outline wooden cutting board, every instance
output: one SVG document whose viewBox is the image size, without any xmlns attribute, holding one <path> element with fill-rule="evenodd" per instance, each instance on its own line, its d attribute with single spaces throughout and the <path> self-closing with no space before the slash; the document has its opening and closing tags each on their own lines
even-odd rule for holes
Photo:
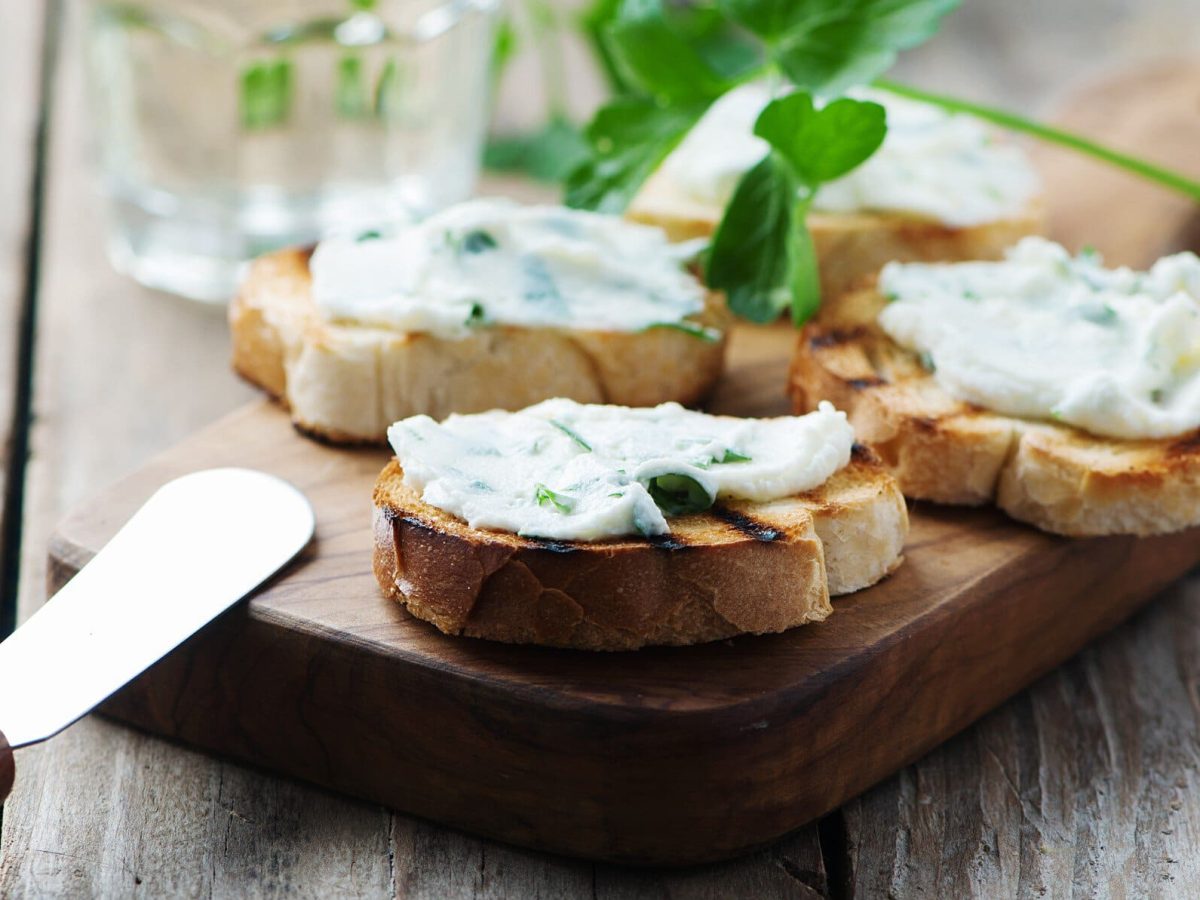
<svg viewBox="0 0 1200 900">
<path fill-rule="evenodd" d="M 1150 540 L 1056 538 L 1012 522 L 995 512 L 914 505 L 905 565 L 873 589 L 837 600 L 830 620 L 782 635 L 741 638 L 698 647 L 604 654 L 516 647 L 445 637 L 380 596 L 371 573 L 370 489 L 386 453 L 333 449 L 297 436 L 284 413 L 266 402 L 246 407 L 194 436 L 66 518 L 51 541 L 50 591 L 65 582 L 161 482 L 190 470 L 221 465 L 253 466 L 289 479 L 306 492 L 317 510 L 317 539 L 298 562 L 249 601 L 221 617 L 104 706 L 107 714 L 161 735 L 475 832 L 541 849 L 633 863 L 692 863 L 750 850 L 818 817 L 929 750 L 1111 627 L 1200 560 L 1200 530 Z M 729 374 L 712 406 L 718 411 L 754 415 L 785 413 L 784 375 L 793 337 L 787 327 L 746 328 L 733 335 Z M 1147 227 L 1105 248 L 1131 263 L 1168 248 L 1195 211 L 1140 187 Z M 1060 217 L 1083 184 L 1071 168 L 1050 180 L 1052 208 Z M 1172 209 L 1181 223 L 1167 228 Z"/>
</svg>

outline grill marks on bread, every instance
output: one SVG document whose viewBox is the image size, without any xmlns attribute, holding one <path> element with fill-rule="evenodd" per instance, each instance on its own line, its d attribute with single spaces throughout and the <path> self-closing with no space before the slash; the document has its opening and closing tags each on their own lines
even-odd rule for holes
<svg viewBox="0 0 1200 900">
<path fill-rule="evenodd" d="M 747 634 L 775 632 L 825 618 L 831 610 L 830 595 L 856 590 L 882 578 L 898 564 L 907 528 L 907 511 L 896 484 L 865 448 L 859 447 L 848 464 L 821 487 L 801 495 L 763 503 L 725 499 L 704 513 L 671 519 L 671 533 L 651 538 L 632 536 L 599 542 L 549 541 L 471 528 L 465 522 L 425 503 L 406 484 L 395 460 L 381 474 L 375 489 L 375 574 L 385 594 L 444 632 L 502 641 L 588 649 L 621 650 L 656 644 L 690 644 Z"/>
</svg>

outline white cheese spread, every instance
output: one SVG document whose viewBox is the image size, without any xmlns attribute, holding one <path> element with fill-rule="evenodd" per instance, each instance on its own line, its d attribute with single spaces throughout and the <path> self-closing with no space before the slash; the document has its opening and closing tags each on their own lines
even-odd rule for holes
<svg viewBox="0 0 1200 900">
<path fill-rule="evenodd" d="M 998 412 L 1019 417 L 1060 421 L 1098 435 L 1127 439 L 1172 437 L 1200 427 L 1200 258 L 1189 252 L 1160 259 L 1148 272 L 1104 268 L 1098 255 L 1086 252 L 1073 259 L 1062 246 L 1031 236 L 1009 251 L 1006 261 L 941 264 L 888 264 L 881 273 L 879 288 L 891 301 L 879 315 L 879 325 L 900 345 L 921 354 L 940 385 L 954 397 Z"/>
<path fill-rule="evenodd" d="M 958 227 L 983 224 L 1019 214 L 1040 191 L 1039 180 L 1021 148 L 995 141 L 988 126 L 971 116 L 955 114 L 879 90 L 852 91 L 855 99 L 876 101 L 886 108 L 888 130 L 884 143 L 872 157 L 842 178 L 820 186 L 813 203 L 814 210 L 835 213 L 880 212 L 933 220 Z M 770 147 L 753 133 L 754 122 L 773 95 L 765 84 L 749 84 L 720 97 L 664 164 L 664 173 L 675 186 L 697 201 L 725 206 L 742 174 L 760 161 Z"/>
<path fill-rule="evenodd" d="M 313 298 L 325 319 L 411 332 L 424 332 L 451 339 L 466 337 L 474 328 L 498 325 L 634 332 L 658 326 L 675 326 L 704 308 L 705 290 L 684 264 L 696 245 L 671 245 L 662 229 L 627 222 L 619 217 L 550 206 L 523 206 L 506 200 L 482 199 L 462 203 L 387 235 L 330 238 L 321 242 L 310 260 Z"/>
<path fill-rule="evenodd" d="M 764 501 L 786 497 L 818 487 L 849 461 L 854 435 L 844 415 L 825 402 L 811 415 L 758 420 L 711 416 L 671 403 L 640 409 L 552 399 L 520 411 L 450 416 L 441 424 L 424 415 L 397 421 L 387 432 L 408 485 L 422 494 L 423 501 L 465 520 L 470 526 L 550 539 L 591 541 L 634 534 L 653 536 L 669 533 L 668 517 L 709 508 L 719 496 Z"/>
</svg>

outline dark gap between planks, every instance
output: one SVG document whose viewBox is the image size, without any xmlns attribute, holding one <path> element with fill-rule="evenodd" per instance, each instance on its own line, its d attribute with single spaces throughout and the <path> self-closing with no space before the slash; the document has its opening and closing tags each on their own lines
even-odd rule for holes
<svg viewBox="0 0 1200 900">
<path fill-rule="evenodd" d="M 41 55 L 37 87 L 39 103 L 33 141 L 34 159 L 29 191 L 29 223 L 26 235 L 24 280 L 16 326 L 16 358 L 13 389 L 15 395 L 10 431 L 9 453 L 5 468 L 4 506 L 0 526 L 3 542 L 0 552 L 0 638 L 10 634 L 16 623 L 22 540 L 26 467 L 30 441 L 37 295 L 40 275 L 41 242 L 48 159 L 49 133 L 56 65 L 61 43 L 62 0 L 51 0 L 45 5 Z"/>
</svg>

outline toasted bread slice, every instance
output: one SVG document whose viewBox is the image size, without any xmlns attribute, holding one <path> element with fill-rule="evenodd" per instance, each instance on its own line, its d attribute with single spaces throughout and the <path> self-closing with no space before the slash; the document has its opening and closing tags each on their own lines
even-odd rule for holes
<svg viewBox="0 0 1200 900">
<path fill-rule="evenodd" d="M 832 301 L 880 270 L 886 262 L 944 261 L 1001 259 L 1004 251 L 1022 237 L 1044 231 L 1044 216 L 1041 201 L 1034 201 L 1019 215 L 969 227 L 955 227 L 934 221 L 881 213 L 809 213 L 806 220 L 815 244 L 823 297 Z M 674 185 L 668 173 L 661 169 L 648 180 L 629 207 L 626 215 L 633 220 L 662 228 L 674 242 L 709 236 L 716 230 L 724 211 L 721 207 L 693 199 Z"/>
<path fill-rule="evenodd" d="M 875 323 L 886 300 L 872 288 L 850 293 L 803 330 L 793 360 L 789 384 L 796 411 L 807 412 L 824 399 L 847 411 L 857 437 L 871 445 L 896 476 L 906 496 L 944 503 L 976 505 L 993 501 L 1013 517 L 1053 532 L 1076 536 L 1126 533 L 1142 535 L 1172 532 L 1200 523 L 1200 432 L 1159 440 L 1122 440 L 1092 435 L 1072 427 L 1006 416 L 963 403 L 944 391 L 913 354 L 897 346 Z"/>
<path fill-rule="evenodd" d="M 401 466 L 394 460 L 381 473 L 374 492 L 375 516 L 374 572 L 385 594 L 444 632 L 509 642 L 598 650 L 628 650 L 644 646 L 693 644 L 745 634 L 776 632 L 828 617 L 831 596 L 855 591 L 878 581 L 898 565 L 908 525 L 906 504 L 894 480 L 865 448 L 856 447 L 851 462 L 815 491 L 773 502 L 723 501 L 705 513 L 671 519 L 671 533 L 655 539 L 632 538 L 595 542 L 557 542 L 471 528 L 458 518 L 423 502 L 403 481 Z"/>
<path fill-rule="evenodd" d="M 285 403 L 299 429 L 338 443 L 383 443 L 390 423 L 421 412 L 440 419 L 453 412 L 468 413 L 495 409 L 519 409 L 556 395 L 584 402 L 647 406 L 670 400 L 692 405 L 711 391 L 723 368 L 724 338 L 710 342 L 672 329 L 656 329 L 637 333 L 558 330 L 499 326 L 483 328 L 459 341 L 376 328 L 331 324 L 320 317 L 312 299 L 308 251 L 293 249 L 270 254 L 255 261 L 230 309 L 234 370 Z M 697 322 L 724 331 L 731 320 L 722 300 L 712 294 Z"/>
</svg>

